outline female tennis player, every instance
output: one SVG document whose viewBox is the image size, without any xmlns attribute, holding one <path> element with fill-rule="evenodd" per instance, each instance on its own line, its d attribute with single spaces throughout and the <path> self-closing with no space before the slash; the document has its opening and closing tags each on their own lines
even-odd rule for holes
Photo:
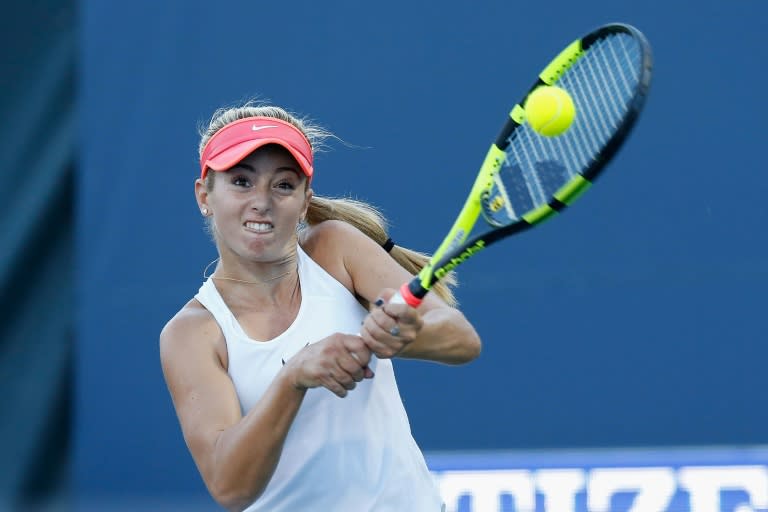
<svg viewBox="0 0 768 512">
<path fill-rule="evenodd" d="M 196 199 L 218 251 L 218 258 L 208 270 L 200 290 L 167 324 L 159 337 L 162 366 L 188 448 L 212 497 L 226 509 L 254 511 L 441 511 L 442 501 L 412 434 L 395 381 L 391 357 L 415 358 L 451 364 L 466 363 L 479 355 L 480 339 L 472 326 L 454 306 L 449 288 L 442 284 L 418 308 L 386 302 L 398 287 L 426 264 L 427 256 L 394 245 L 388 238 L 378 211 L 361 202 L 316 197 L 311 187 L 314 174 L 313 153 L 331 133 L 278 107 L 251 104 L 216 111 L 200 142 L 200 176 L 195 183 Z"/>
</svg>

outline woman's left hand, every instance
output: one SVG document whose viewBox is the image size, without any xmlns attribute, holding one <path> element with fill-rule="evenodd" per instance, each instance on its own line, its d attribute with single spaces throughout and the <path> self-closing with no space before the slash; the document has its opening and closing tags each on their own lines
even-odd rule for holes
<svg viewBox="0 0 768 512">
<path fill-rule="evenodd" d="M 373 308 L 363 323 L 360 334 L 365 344 L 377 357 L 385 359 L 397 356 L 411 343 L 416 339 L 423 326 L 423 321 L 418 311 L 406 304 L 389 304 L 389 300 L 396 292 L 392 289 L 384 289 L 380 295 L 380 299 L 375 303 Z"/>
</svg>

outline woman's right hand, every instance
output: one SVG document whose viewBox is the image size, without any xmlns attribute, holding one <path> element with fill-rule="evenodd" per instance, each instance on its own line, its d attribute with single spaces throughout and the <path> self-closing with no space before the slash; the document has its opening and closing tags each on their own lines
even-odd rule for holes
<svg viewBox="0 0 768 512">
<path fill-rule="evenodd" d="M 284 369 L 289 372 L 294 386 L 302 390 L 323 386 L 340 397 L 345 397 L 349 391 L 356 387 L 356 383 L 374 376 L 373 372 L 367 366 L 371 358 L 371 352 L 362 340 L 360 336 L 337 333 L 305 347 L 287 361 Z"/>
</svg>

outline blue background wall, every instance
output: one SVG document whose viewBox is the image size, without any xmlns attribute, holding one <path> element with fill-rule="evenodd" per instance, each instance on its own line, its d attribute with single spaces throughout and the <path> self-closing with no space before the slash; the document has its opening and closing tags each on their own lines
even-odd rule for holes
<svg viewBox="0 0 768 512">
<path fill-rule="evenodd" d="M 655 50 L 655 74 L 651 95 L 635 132 L 596 188 L 566 216 L 508 242 L 460 270 L 459 300 L 486 342 L 479 360 L 460 369 L 410 361 L 397 363 L 400 386 L 416 438 L 425 450 L 748 444 L 768 442 L 764 289 L 768 284 L 764 146 L 768 103 L 760 94 L 766 77 L 768 5 L 758 0 L 678 2 L 500 2 L 219 2 L 183 1 L 114 3 L 81 1 L 81 162 L 78 182 L 77 393 L 75 423 L 75 484 L 81 495 L 187 494 L 205 492 L 184 445 L 161 374 L 156 340 L 163 325 L 198 289 L 203 267 L 215 256 L 195 206 L 197 128 L 217 107 L 257 96 L 313 117 L 357 148 L 340 145 L 317 158 L 315 188 L 320 195 L 350 195 L 379 204 L 392 222 L 392 235 L 399 244 L 430 252 L 440 240 L 503 118 L 547 61 L 567 43 L 601 23 L 624 20 L 645 31 Z"/>
</svg>

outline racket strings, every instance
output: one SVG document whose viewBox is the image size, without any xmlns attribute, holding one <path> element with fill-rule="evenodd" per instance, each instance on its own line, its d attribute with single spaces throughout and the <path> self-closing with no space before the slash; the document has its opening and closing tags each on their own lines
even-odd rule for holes
<svg viewBox="0 0 768 512">
<path fill-rule="evenodd" d="M 510 224 L 526 213 L 549 202 L 557 191 L 577 175 L 588 169 L 619 128 L 630 109 L 640 78 L 643 51 L 641 45 L 632 35 L 625 33 L 614 33 L 594 42 L 574 64 L 565 72 L 556 85 L 568 91 L 574 102 L 577 114 L 569 130 L 557 137 L 545 137 L 538 134 L 525 124 L 513 131 L 508 140 L 505 161 L 497 179 L 485 197 L 483 210 L 487 221 L 495 226 Z"/>
</svg>

